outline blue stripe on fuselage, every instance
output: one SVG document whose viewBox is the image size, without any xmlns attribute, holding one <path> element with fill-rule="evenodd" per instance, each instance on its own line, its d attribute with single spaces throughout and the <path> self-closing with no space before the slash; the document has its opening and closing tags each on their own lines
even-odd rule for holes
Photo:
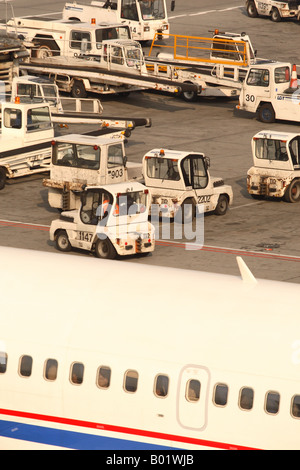
<svg viewBox="0 0 300 470">
<path fill-rule="evenodd" d="M 0 436 L 20 440 L 29 441 L 29 442 L 55 446 L 71 449 L 84 450 L 160 450 L 165 450 L 169 447 L 122 439 L 95 435 L 40 426 L 32 425 L 10 421 L 4 421 L 0 420 Z"/>
</svg>

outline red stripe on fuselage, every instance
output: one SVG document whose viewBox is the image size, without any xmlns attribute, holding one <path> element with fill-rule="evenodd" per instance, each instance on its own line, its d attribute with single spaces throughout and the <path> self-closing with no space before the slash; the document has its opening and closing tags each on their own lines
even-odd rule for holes
<svg viewBox="0 0 300 470">
<path fill-rule="evenodd" d="M 155 439 L 166 440 L 186 444 L 190 444 L 201 447 L 208 447 L 217 449 L 232 450 L 251 450 L 251 448 L 243 446 L 194 438 L 185 436 L 181 436 L 156 432 L 119 426 L 80 420 L 66 418 L 39 414 L 5 409 L 0 409 L 0 415 L 12 416 L 22 418 L 39 421 L 56 423 L 83 428 L 95 429 L 99 430 L 125 434 L 133 436 L 133 435 Z"/>
</svg>

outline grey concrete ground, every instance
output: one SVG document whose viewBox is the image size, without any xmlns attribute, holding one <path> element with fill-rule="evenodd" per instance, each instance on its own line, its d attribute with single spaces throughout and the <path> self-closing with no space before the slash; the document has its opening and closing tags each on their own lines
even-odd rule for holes
<svg viewBox="0 0 300 470">
<path fill-rule="evenodd" d="M 235 110 L 236 101 L 228 99 L 200 99 L 194 103 L 187 103 L 181 99 L 170 95 L 147 92 L 132 93 L 129 97 L 106 97 L 101 99 L 105 114 L 117 114 L 130 117 L 152 117 L 152 128 L 139 128 L 134 131 L 127 145 L 128 160 L 139 162 L 148 149 L 159 147 L 205 152 L 211 159 L 211 174 L 223 177 L 234 189 L 234 203 L 227 215 L 223 217 L 209 215 L 205 216 L 205 228 L 204 249 L 196 251 L 188 251 L 180 244 L 158 244 L 153 255 L 146 258 L 135 258 L 119 261 L 169 266 L 238 275 L 236 260 L 237 254 L 242 256 L 256 277 L 300 283 L 300 205 L 286 203 L 282 201 L 255 201 L 248 194 L 246 188 L 246 172 L 252 164 L 250 142 L 253 135 L 265 127 L 253 117 Z M 170 14 L 171 33 L 201 36 L 210 36 L 209 30 L 217 28 L 224 31 L 239 32 L 244 31 L 250 35 L 258 56 L 298 63 L 300 25 L 293 21 L 274 23 L 265 18 L 251 19 L 247 17 L 243 0 L 211 0 L 191 1 L 176 0 L 176 10 Z M 47 205 L 47 191 L 42 185 L 42 175 L 16 180 L 8 184 L 0 195 L 0 245 L 27 248 L 52 252 L 56 249 L 50 242 L 47 228 L 58 213 Z M 64 1 L 54 1 L 48 4 L 31 0 L 25 8 L 25 1 L 15 0 L 14 5 L 15 15 L 27 15 L 61 11 Z M 298 132 L 299 125 L 289 122 L 276 122 L 271 129 Z M 5 17 L 5 12 L 0 10 L 0 17 Z M 77 256 L 89 256 L 77 251 Z M 23 222 L 21 225 L 5 221 Z"/>
</svg>

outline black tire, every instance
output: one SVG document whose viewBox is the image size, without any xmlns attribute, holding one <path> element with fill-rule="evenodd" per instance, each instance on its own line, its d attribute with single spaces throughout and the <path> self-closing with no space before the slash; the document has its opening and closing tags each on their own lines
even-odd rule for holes
<svg viewBox="0 0 300 470">
<path fill-rule="evenodd" d="M 217 205 L 214 212 L 217 215 L 224 215 L 226 214 L 228 209 L 229 203 L 228 197 L 224 194 L 221 194 L 219 197 Z"/>
<path fill-rule="evenodd" d="M 271 20 L 274 22 L 279 22 L 281 21 L 281 17 L 278 9 L 277 8 L 273 8 L 272 12 L 271 13 Z"/>
<path fill-rule="evenodd" d="M 195 102 L 197 99 L 197 92 L 195 92 L 183 91 L 181 94 L 183 98 L 186 102 Z M 192 85 L 194 83 L 190 82 L 184 82 Z"/>
<path fill-rule="evenodd" d="M 293 180 L 287 188 L 284 195 L 284 199 L 288 202 L 292 203 L 296 203 L 300 201 L 300 180 Z"/>
<path fill-rule="evenodd" d="M 4 189 L 6 182 L 6 172 L 5 168 L 0 168 L 0 190 Z"/>
<path fill-rule="evenodd" d="M 105 259 L 115 259 L 115 258 L 117 254 L 115 249 L 108 238 L 104 238 L 106 239 L 98 239 L 95 246 L 95 253 L 98 258 Z"/>
<path fill-rule="evenodd" d="M 51 57 L 55 56 L 60 55 L 60 50 L 56 42 L 55 41 L 36 38 L 35 41 L 35 47 L 32 52 L 33 57 L 35 57 L 41 59 L 46 59 L 47 57 Z"/>
<path fill-rule="evenodd" d="M 262 105 L 261 105 L 258 111 L 258 118 L 261 122 L 268 123 L 273 123 L 275 120 L 276 119 L 275 112 L 272 105 L 270 103 L 266 103 Z"/>
<path fill-rule="evenodd" d="M 196 209 L 195 204 L 193 200 L 189 198 L 184 201 L 181 206 L 180 210 L 176 213 L 175 218 L 175 222 L 185 224 L 183 223 L 188 223 L 192 222 L 194 218 L 196 213 Z"/>
<path fill-rule="evenodd" d="M 87 97 L 87 93 L 83 83 L 82 81 L 75 80 L 73 85 L 72 88 L 71 93 L 74 98 L 85 98 Z"/>
<path fill-rule="evenodd" d="M 256 7 L 254 1 L 249 1 L 247 7 L 247 13 L 249 17 L 254 18 L 258 17 L 258 15 Z"/>
<path fill-rule="evenodd" d="M 55 245 L 58 250 L 63 252 L 67 252 L 71 251 L 72 248 L 67 234 L 65 230 L 60 230 L 56 233 L 55 238 Z"/>
</svg>

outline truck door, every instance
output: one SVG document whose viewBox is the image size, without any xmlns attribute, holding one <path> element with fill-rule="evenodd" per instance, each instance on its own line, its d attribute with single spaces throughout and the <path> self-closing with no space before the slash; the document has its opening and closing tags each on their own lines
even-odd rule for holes
<svg viewBox="0 0 300 470">
<path fill-rule="evenodd" d="M 81 52 L 85 53 L 91 51 L 92 47 L 91 35 L 90 32 L 86 31 L 79 31 L 73 30 L 70 34 L 70 40 L 69 45 L 71 53 L 71 55 L 78 56 Z"/>
<path fill-rule="evenodd" d="M 246 82 L 244 85 L 243 95 L 242 93 L 241 97 L 243 101 L 242 105 L 247 107 L 247 110 L 251 112 L 255 112 L 258 105 L 260 101 L 271 97 L 270 86 L 270 72 L 268 69 L 258 68 L 253 67 L 250 70 L 246 78 Z"/>
<path fill-rule="evenodd" d="M 122 143 L 113 143 L 107 147 L 107 167 L 105 180 L 105 184 L 118 183 L 122 182 L 127 180 L 127 176 L 126 169 L 124 165 L 124 161 L 125 157 L 124 152 L 124 147 Z"/>
<path fill-rule="evenodd" d="M 261 1 L 255 0 L 255 4 L 257 11 L 258 14 L 261 15 L 269 15 L 271 11 L 272 7 L 271 2 L 265 1 Z"/>
<path fill-rule="evenodd" d="M 206 367 L 192 364 L 183 367 L 179 377 L 177 401 L 177 417 L 178 421 L 182 427 L 199 431 L 204 430 L 207 425 L 208 415 L 208 390 L 210 383 L 210 372 Z"/>
</svg>

